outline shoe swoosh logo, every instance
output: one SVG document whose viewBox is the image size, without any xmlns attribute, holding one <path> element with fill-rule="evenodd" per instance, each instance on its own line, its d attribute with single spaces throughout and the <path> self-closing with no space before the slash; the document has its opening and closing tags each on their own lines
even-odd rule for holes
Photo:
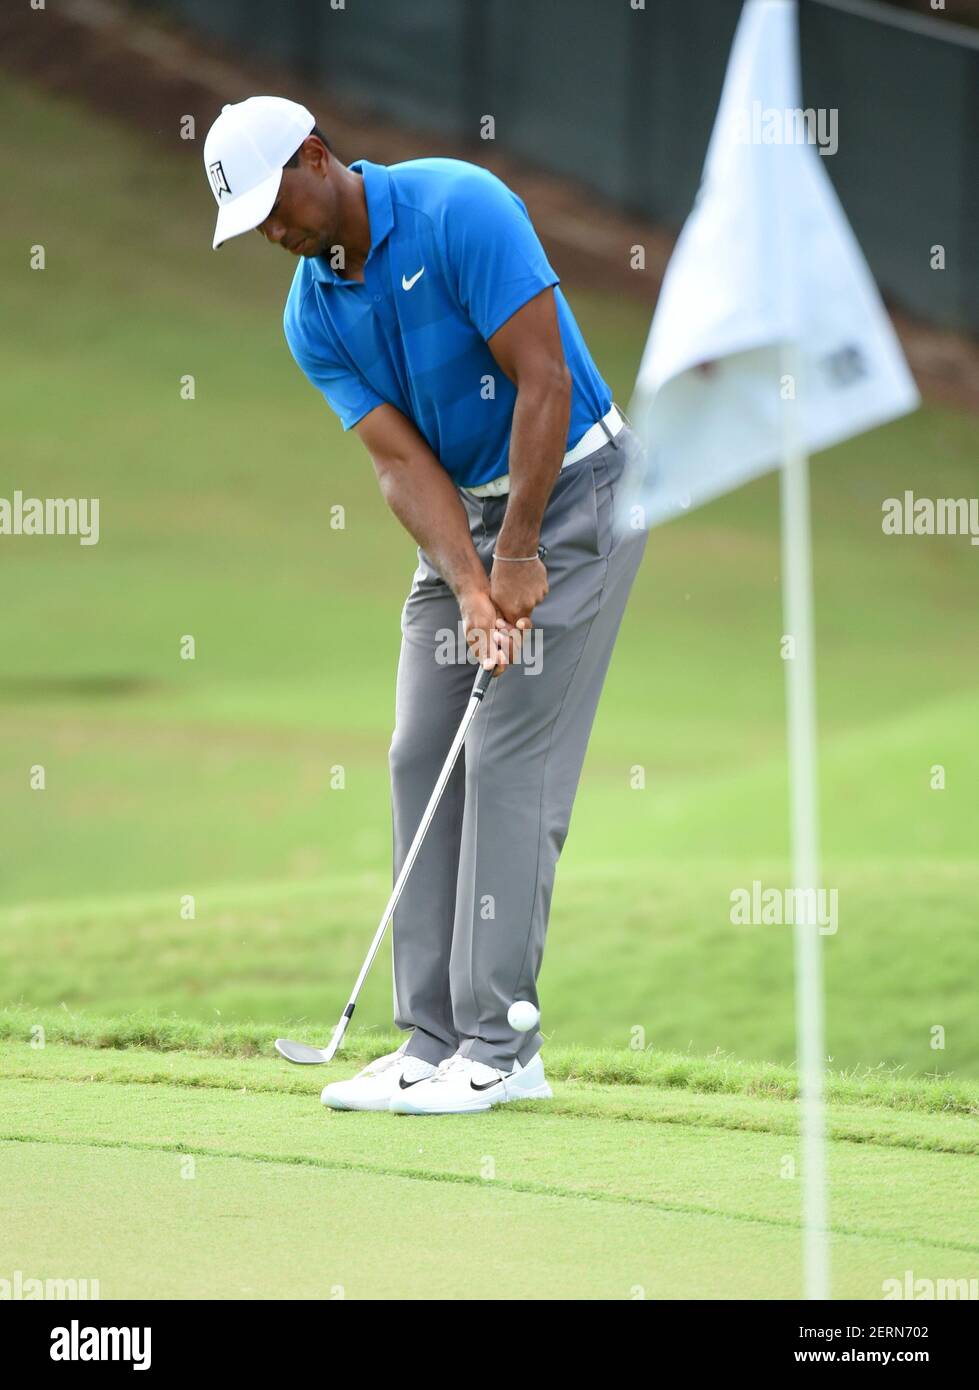
<svg viewBox="0 0 979 1390">
<path fill-rule="evenodd" d="M 400 1089 L 408 1089 L 413 1086 L 428 1078 L 421 1077 L 413 1081 L 406 1081 L 403 1075 L 399 1079 L 399 1085 Z"/>
<path fill-rule="evenodd" d="M 402 279 L 402 289 L 409 292 L 424 273 L 425 267 L 423 266 L 420 270 L 413 275 L 410 279 L 403 274 Z"/>
<path fill-rule="evenodd" d="M 480 1084 L 473 1081 L 469 1082 L 471 1087 L 474 1091 L 484 1091 L 493 1087 L 501 1084 L 501 1078 L 496 1078 L 488 1082 Z"/>
</svg>

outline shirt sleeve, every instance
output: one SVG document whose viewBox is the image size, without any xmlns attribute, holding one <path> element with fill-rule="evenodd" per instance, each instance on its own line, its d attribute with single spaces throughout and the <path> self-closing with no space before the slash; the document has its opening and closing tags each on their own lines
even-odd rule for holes
<svg viewBox="0 0 979 1390">
<path fill-rule="evenodd" d="M 493 175 L 474 168 L 472 172 L 457 180 L 445 206 L 444 239 L 447 268 L 456 286 L 459 302 L 484 340 L 488 340 L 514 313 L 543 290 L 559 283 L 559 278 L 550 265 L 523 202 Z"/>
<path fill-rule="evenodd" d="M 345 431 L 351 430 L 366 414 L 384 402 L 355 368 L 321 352 L 309 351 L 296 318 L 287 308 L 284 323 L 285 336 L 293 357 L 312 385 L 322 392 L 328 404 L 339 418 Z"/>
</svg>

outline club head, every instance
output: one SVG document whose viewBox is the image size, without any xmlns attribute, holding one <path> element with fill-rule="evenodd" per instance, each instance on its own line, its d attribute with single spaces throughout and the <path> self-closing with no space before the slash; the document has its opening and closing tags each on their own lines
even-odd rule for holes
<svg viewBox="0 0 979 1390">
<path fill-rule="evenodd" d="M 334 1053 L 329 1049 L 318 1049 L 303 1043 L 286 1039 L 275 1039 L 275 1046 L 278 1052 L 289 1061 L 296 1064 L 321 1064 L 330 1060 Z"/>
<path fill-rule="evenodd" d="M 292 1063 L 309 1065 L 328 1063 L 333 1059 L 343 1038 L 349 1018 L 345 1016 L 334 1030 L 330 1040 L 325 1048 L 319 1049 L 300 1042 L 284 1039 L 276 1039 L 275 1046 L 280 1054 Z"/>
</svg>

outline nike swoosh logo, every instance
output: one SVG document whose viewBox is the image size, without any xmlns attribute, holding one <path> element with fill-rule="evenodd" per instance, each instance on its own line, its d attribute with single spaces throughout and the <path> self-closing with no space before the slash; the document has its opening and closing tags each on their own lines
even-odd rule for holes
<svg viewBox="0 0 979 1390">
<path fill-rule="evenodd" d="M 406 291 L 410 290 L 424 273 L 425 267 L 423 267 L 409 279 L 403 273 L 402 280 L 402 288 Z"/>
<path fill-rule="evenodd" d="M 475 1091 L 484 1091 L 493 1087 L 501 1084 L 501 1078 L 496 1078 L 488 1082 L 480 1084 L 470 1081 L 471 1088 Z"/>
<path fill-rule="evenodd" d="M 413 1081 L 405 1081 L 403 1074 L 399 1079 L 399 1085 L 400 1089 L 408 1089 L 426 1078 L 419 1078 Z"/>
</svg>

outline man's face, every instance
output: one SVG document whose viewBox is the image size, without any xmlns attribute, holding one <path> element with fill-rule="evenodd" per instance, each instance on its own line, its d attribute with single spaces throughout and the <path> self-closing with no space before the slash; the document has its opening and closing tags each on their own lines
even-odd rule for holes
<svg viewBox="0 0 979 1390">
<path fill-rule="evenodd" d="M 325 254 L 337 241 L 337 201 L 333 183 L 329 176 L 329 154 L 319 140 L 311 136 L 301 149 L 299 168 L 284 168 L 277 198 L 268 216 L 256 229 L 271 242 L 282 246 L 296 256 L 313 257 Z"/>
</svg>

